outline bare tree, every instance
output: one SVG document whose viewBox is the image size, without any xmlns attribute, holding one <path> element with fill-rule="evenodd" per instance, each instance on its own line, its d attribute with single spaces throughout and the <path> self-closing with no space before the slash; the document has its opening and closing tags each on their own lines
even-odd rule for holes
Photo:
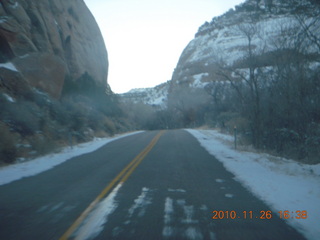
<svg viewBox="0 0 320 240">
<path fill-rule="evenodd" d="M 238 66 L 229 66 L 222 62 L 217 73 L 230 83 L 237 93 L 242 107 L 241 112 L 248 117 L 251 122 L 253 142 L 255 146 L 259 148 L 261 144 L 262 127 L 261 126 L 261 87 L 261 79 L 259 79 L 259 73 L 258 69 L 262 66 L 259 65 L 259 58 L 264 52 L 264 48 L 265 48 L 263 39 L 260 39 L 259 29 L 256 23 L 252 22 L 238 25 L 236 31 L 247 40 L 245 54 Z M 252 42 L 256 39 L 259 39 L 259 46 L 257 46 Z"/>
<path fill-rule="evenodd" d="M 274 30 L 278 35 L 263 39 L 260 35 L 260 25 L 253 22 L 240 24 L 236 30 L 246 39 L 244 58 L 232 64 L 222 60 L 216 64 L 217 68 L 216 74 L 220 76 L 223 80 L 227 80 L 237 96 L 241 116 L 250 120 L 252 129 L 252 140 L 255 147 L 267 147 L 276 149 L 288 156 L 298 158 L 310 157 L 311 153 L 319 154 L 320 139 L 319 135 L 320 131 L 320 116 L 319 112 L 320 100 L 320 84 L 319 79 L 320 73 L 319 58 L 320 54 L 319 27 L 320 20 L 308 17 L 297 19 L 292 18 L 291 22 L 285 21 Z M 214 90 L 212 94 L 218 94 Z M 229 107 L 230 112 L 234 110 Z"/>
<path fill-rule="evenodd" d="M 204 113 L 203 108 L 209 101 L 209 97 L 206 91 L 202 89 L 192 88 L 185 84 L 181 84 L 177 86 L 177 90 L 173 90 L 169 95 L 168 99 L 168 103 L 170 110 L 176 118 L 176 122 L 182 126 L 193 126 L 202 122 Z"/>
<path fill-rule="evenodd" d="M 306 37 L 308 38 L 312 45 L 313 43 L 317 49 L 317 52 L 320 53 L 320 31 L 319 33 L 320 25 L 320 20 L 319 15 L 315 16 L 308 17 L 308 16 L 300 14 L 298 16 L 298 14 L 294 16 L 297 20 L 300 26 L 300 28 L 301 36 Z M 320 14 L 320 10 L 318 10 L 318 14 Z"/>
<path fill-rule="evenodd" d="M 268 114 L 264 115 L 264 122 L 269 124 L 269 128 L 272 129 L 266 137 L 269 143 L 272 143 L 278 151 L 295 153 L 295 157 L 303 158 L 307 156 L 309 147 L 307 141 L 317 130 L 312 132 L 309 128 L 316 129 L 313 123 L 319 121 L 319 114 L 315 107 L 320 105 L 319 98 L 320 91 L 319 80 L 319 68 L 316 62 L 319 61 L 315 55 L 319 56 L 319 52 L 315 54 L 317 43 L 316 38 L 308 37 L 306 26 L 295 18 L 290 22 L 279 26 L 277 37 L 269 40 L 273 47 L 272 57 L 273 67 L 268 77 L 272 80 L 268 89 L 268 95 L 266 99 L 265 104 L 269 110 Z M 313 20 L 309 19 L 308 24 L 315 24 Z"/>
</svg>

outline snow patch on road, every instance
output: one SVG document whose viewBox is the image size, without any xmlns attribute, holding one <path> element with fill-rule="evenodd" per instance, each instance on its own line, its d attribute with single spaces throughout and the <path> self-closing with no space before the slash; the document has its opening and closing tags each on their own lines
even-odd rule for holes
<svg viewBox="0 0 320 240">
<path fill-rule="evenodd" d="M 224 183 L 226 181 L 222 179 L 216 179 L 215 181 L 218 183 Z"/>
<path fill-rule="evenodd" d="M 131 218 L 134 213 L 139 208 L 138 217 L 141 217 L 145 215 L 146 210 L 147 206 L 151 204 L 152 202 L 152 198 L 148 195 L 150 195 L 150 189 L 149 189 L 145 187 L 142 190 L 141 194 L 134 200 L 134 203 L 128 211 L 129 214 L 129 218 Z"/>
<path fill-rule="evenodd" d="M 64 148 L 60 153 L 58 153 L 40 157 L 30 161 L 7 166 L 0 168 L 0 185 L 4 185 L 22 178 L 36 175 L 40 173 L 48 170 L 74 157 L 82 155 L 88 153 L 92 152 L 109 143 L 118 139 L 139 133 L 142 131 L 119 135 L 114 137 L 106 138 L 97 138 L 90 142 L 85 143 L 77 145 L 71 148 L 69 147 Z"/>
<path fill-rule="evenodd" d="M 169 188 L 168 191 L 171 192 L 184 193 L 186 193 L 186 190 L 182 189 L 173 189 Z"/>
<path fill-rule="evenodd" d="M 207 206 L 203 204 L 202 206 L 201 204 L 200 210 L 204 211 L 208 211 L 208 207 Z"/>
<path fill-rule="evenodd" d="M 203 235 L 201 233 L 197 228 L 193 227 L 188 227 L 186 231 L 185 230 L 185 235 L 186 239 L 195 240 L 201 240 L 203 239 Z"/>
<path fill-rule="evenodd" d="M 307 239 L 312 240 L 320 239 L 320 170 L 320 164 L 314 165 L 303 164 L 294 161 L 273 156 L 263 153 L 256 153 L 234 150 L 231 143 L 234 139 L 230 136 L 221 134 L 214 130 L 186 130 L 199 140 L 199 142 L 209 153 L 217 158 L 226 168 L 236 176 L 235 180 L 237 180 L 258 197 L 264 201 L 272 208 L 274 212 L 289 210 L 290 212 L 303 211 L 307 211 L 308 215 L 307 219 L 290 219 L 286 220 L 288 224 L 300 231 Z M 220 182 L 217 178 L 216 182 Z"/>
<path fill-rule="evenodd" d="M 163 228 L 162 235 L 165 237 L 170 237 L 174 234 L 174 230 L 173 229 L 171 226 L 166 226 Z"/>
<path fill-rule="evenodd" d="M 57 210 L 63 206 L 65 204 L 62 202 L 59 203 L 51 207 L 50 212 L 56 211 Z"/>
<path fill-rule="evenodd" d="M 172 216 L 174 211 L 173 208 L 173 200 L 171 198 L 167 197 L 165 200 L 164 217 L 164 223 L 166 224 L 170 224 L 172 221 Z"/>
<path fill-rule="evenodd" d="M 184 217 L 181 221 L 182 223 L 187 224 L 194 224 L 200 222 L 197 220 L 193 219 L 194 213 L 194 206 L 190 205 L 181 204 L 181 206 L 183 209 L 184 213 Z"/>
<path fill-rule="evenodd" d="M 226 196 L 225 197 L 229 198 L 233 198 L 235 196 L 232 194 L 228 193 L 224 195 Z"/>
<path fill-rule="evenodd" d="M 104 200 L 100 202 L 96 208 L 92 211 L 84 222 L 82 226 L 76 231 L 75 235 L 75 239 L 78 240 L 83 240 L 92 239 L 99 235 L 102 232 L 104 225 L 108 220 L 108 216 L 113 213 L 118 206 L 118 204 L 115 199 L 116 196 L 118 192 L 122 185 L 120 182 L 113 190 Z"/>
<path fill-rule="evenodd" d="M 162 235 L 164 238 L 185 239 L 195 240 L 199 240 L 203 239 L 203 235 L 200 230 L 201 222 L 197 219 L 195 219 L 196 213 L 196 209 L 202 211 L 206 211 L 207 213 L 208 207 L 203 204 L 198 208 L 192 205 L 187 205 L 186 199 L 177 199 L 175 200 L 169 197 L 166 197 L 164 205 L 164 226 L 162 231 Z M 180 213 L 182 209 L 183 214 L 183 218 L 175 216 L 175 212 Z M 177 208 L 176 212 L 174 208 Z"/>
</svg>

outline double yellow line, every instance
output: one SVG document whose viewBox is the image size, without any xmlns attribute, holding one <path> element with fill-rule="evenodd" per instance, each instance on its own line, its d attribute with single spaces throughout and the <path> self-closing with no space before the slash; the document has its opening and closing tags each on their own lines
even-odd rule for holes
<svg viewBox="0 0 320 240">
<path fill-rule="evenodd" d="M 67 240 L 72 234 L 79 226 L 92 210 L 101 200 L 108 193 L 117 185 L 115 184 L 123 184 L 137 167 L 151 150 L 155 145 L 161 136 L 164 132 L 165 131 L 160 131 L 151 141 L 147 147 L 141 152 L 122 170 L 103 190 L 96 198 L 85 210 L 76 220 L 63 235 L 58 239 L 61 240 Z"/>
</svg>

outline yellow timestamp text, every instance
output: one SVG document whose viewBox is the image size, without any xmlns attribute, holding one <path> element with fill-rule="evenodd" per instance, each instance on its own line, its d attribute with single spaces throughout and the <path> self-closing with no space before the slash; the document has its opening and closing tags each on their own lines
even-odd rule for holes
<svg viewBox="0 0 320 240">
<path fill-rule="evenodd" d="M 306 210 L 302 210 L 292 211 L 287 210 L 275 212 L 273 212 L 270 210 L 263 210 L 256 212 L 252 211 L 248 211 L 246 210 L 241 212 L 232 210 L 230 211 L 215 210 L 213 211 L 212 212 L 212 219 L 265 219 L 272 219 L 275 215 L 282 219 L 306 219 L 308 218 L 308 214 Z"/>
</svg>

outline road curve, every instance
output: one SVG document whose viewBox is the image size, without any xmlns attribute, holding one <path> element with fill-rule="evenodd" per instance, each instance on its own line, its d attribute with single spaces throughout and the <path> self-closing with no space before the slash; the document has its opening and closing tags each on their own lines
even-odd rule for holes
<svg viewBox="0 0 320 240">
<path fill-rule="evenodd" d="M 27 239 L 210 239 L 216 240 L 243 239 L 247 240 L 266 239 L 274 240 L 281 239 L 305 239 L 298 232 L 276 216 L 267 205 L 255 197 L 235 180 L 233 175 L 224 168 L 222 164 L 204 150 L 193 136 L 182 130 L 170 130 L 163 132 L 155 131 L 145 132 L 114 141 L 93 152 L 72 159 L 52 169 L 32 177 L 25 178 L 0 187 L 0 239 L 12 240 Z"/>
</svg>

